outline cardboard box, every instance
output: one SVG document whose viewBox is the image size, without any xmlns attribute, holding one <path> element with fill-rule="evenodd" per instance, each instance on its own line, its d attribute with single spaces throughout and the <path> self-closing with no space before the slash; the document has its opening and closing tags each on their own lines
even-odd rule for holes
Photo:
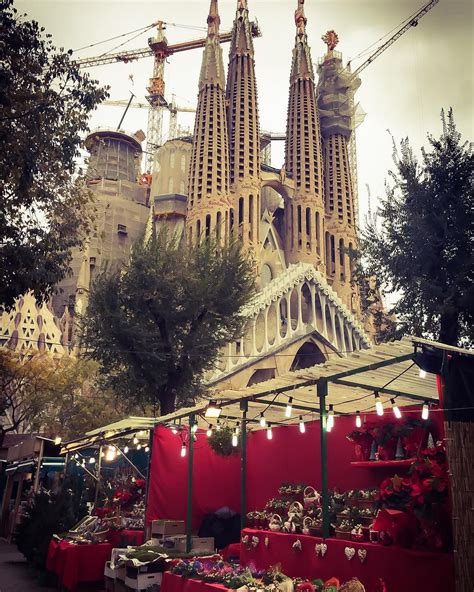
<svg viewBox="0 0 474 592">
<path fill-rule="evenodd" d="M 185 521 L 165 520 L 152 520 L 151 532 L 152 538 L 156 535 L 166 536 L 171 535 L 182 535 L 186 533 L 185 525 Z"/>
<path fill-rule="evenodd" d="M 110 561 L 107 561 L 104 567 L 104 576 L 107 578 L 114 579 L 115 581 L 116 575 L 116 570 L 111 568 L 110 565 Z"/>
<path fill-rule="evenodd" d="M 139 573 L 136 578 L 132 578 L 128 577 L 125 578 L 125 585 L 129 588 L 133 590 L 145 590 L 149 587 L 156 585 L 161 585 L 162 577 L 162 573 Z"/>
</svg>

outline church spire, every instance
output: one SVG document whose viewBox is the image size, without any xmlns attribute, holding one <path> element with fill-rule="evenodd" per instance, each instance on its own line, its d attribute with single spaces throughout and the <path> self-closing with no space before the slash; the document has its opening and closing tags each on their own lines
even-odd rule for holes
<svg viewBox="0 0 474 592">
<path fill-rule="evenodd" d="M 235 19 L 233 24 L 226 93 L 227 99 L 227 118 L 229 134 L 230 178 L 233 201 L 230 213 L 231 232 L 242 240 L 244 244 L 256 244 L 259 239 L 260 205 L 260 170 L 259 121 L 253 43 L 247 3 L 245 0 L 238 0 Z"/>
<path fill-rule="evenodd" d="M 324 269 L 324 246 L 323 241 L 324 215 L 321 141 L 311 54 L 308 43 L 306 29 L 307 19 L 304 12 L 304 0 L 298 0 L 297 8 L 294 15 L 296 28 L 295 44 L 292 57 L 285 151 L 285 171 L 294 181 L 294 192 L 293 199 L 288 199 L 285 205 L 286 233 L 286 248 L 288 260 L 295 263 L 301 261 L 313 263 L 318 270 Z"/>
<path fill-rule="evenodd" d="M 228 236 L 229 220 L 229 158 L 226 109 L 224 68 L 219 38 L 219 28 L 220 20 L 217 0 L 211 0 L 209 14 L 207 20 L 208 32 L 204 49 L 199 84 L 199 90 L 190 167 L 189 185 L 186 222 L 188 239 L 192 242 L 197 242 L 214 231 L 223 239 Z"/>
</svg>

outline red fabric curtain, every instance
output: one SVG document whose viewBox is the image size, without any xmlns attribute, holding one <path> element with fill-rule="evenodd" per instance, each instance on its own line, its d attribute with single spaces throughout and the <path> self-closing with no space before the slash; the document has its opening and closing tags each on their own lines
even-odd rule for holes
<svg viewBox="0 0 474 592">
<path fill-rule="evenodd" d="M 321 477 L 319 421 L 305 423 L 306 431 L 302 435 L 297 425 L 274 428 L 272 441 L 268 441 L 265 430 L 256 430 L 248 433 L 247 464 L 247 510 L 262 509 L 270 498 L 275 497 L 281 482 L 306 483 L 320 489 Z M 181 437 L 167 428 L 159 427 L 155 430 L 150 479 L 147 515 L 148 520 L 160 518 L 185 519 L 186 514 L 188 457 L 180 457 Z M 218 457 L 208 446 L 205 432 L 199 431 L 195 447 L 193 478 L 193 528 L 198 527 L 204 515 L 215 511 L 221 507 L 228 506 L 236 512 L 240 512 L 240 453 L 228 458 Z M 346 439 L 346 435 L 355 429 L 355 417 L 337 417 L 334 430 L 328 434 L 328 479 L 330 488 L 338 487 L 342 490 L 377 487 L 383 479 L 394 474 L 393 468 L 372 468 L 364 469 L 351 466 L 350 462 L 355 460 L 353 443 Z M 442 437 L 442 414 L 433 414 L 435 440 Z M 387 409 L 382 421 L 395 422 L 393 415 Z M 363 417 L 363 421 L 371 422 L 378 417 L 369 413 Z"/>
</svg>

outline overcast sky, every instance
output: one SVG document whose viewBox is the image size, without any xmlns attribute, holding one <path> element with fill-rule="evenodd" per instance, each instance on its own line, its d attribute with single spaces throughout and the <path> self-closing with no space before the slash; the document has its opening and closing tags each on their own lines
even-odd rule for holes
<svg viewBox="0 0 474 592">
<path fill-rule="evenodd" d="M 426 144 L 427 131 L 439 135 L 441 129 L 439 115 L 441 108 L 453 106 L 458 127 L 465 139 L 473 140 L 473 3 L 469 0 L 441 0 L 429 13 L 362 73 L 362 84 L 356 96 L 367 115 L 357 134 L 360 208 L 362 217 L 367 210 L 367 183 L 371 188 L 373 208 L 377 195 L 384 193 L 384 182 L 392 162 L 392 144 L 387 129 L 398 139 L 409 136 L 414 147 Z M 169 44 L 203 36 L 209 0 L 175 1 L 151 0 L 16 0 L 15 6 L 40 22 L 52 35 L 56 45 L 74 50 L 147 25 L 159 20 L 198 27 L 203 30 L 169 26 L 166 32 Z M 345 61 L 353 58 L 353 70 L 371 53 L 359 59 L 355 57 L 383 37 L 424 4 L 423 0 L 306 0 L 307 29 L 314 63 L 326 51 L 320 36 L 329 29 L 335 29 L 341 39 L 337 49 L 342 52 Z M 261 128 L 267 130 L 284 132 L 287 106 L 289 72 L 295 31 L 293 16 L 297 0 L 248 0 L 251 19 L 257 18 L 263 35 L 255 44 Z M 152 57 L 127 64 L 118 63 L 89 69 L 92 76 L 111 86 L 111 99 L 127 99 L 130 90 L 143 99 L 153 63 Z M 195 105 L 202 50 L 192 50 L 171 57 L 165 71 L 166 93 L 168 100 L 175 94 L 179 105 Z M 91 128 L 102 126 L 117 126 L 123 111 L 118 107 L 101 106 L 91 119 Z M 221 16 L 221 30 L 231 30 L 237 1 L 221 0 L 219 4 Z M 128 130 L 146 129 L 146 111 L 135 109 L 129 111 L 122 127 Z M 77 57 L 95 56 L 111 49 L 124 40 L 119 40 L 76 52 Z M 119 50 L 146 47 L 149 33 L 145 33 Z M 283 158 L 282 142 L 273 145 L 273 166 L 281 166 Z M 192 114 L 179 114 L 178 124 L 192 128 L 194 118 Z M 229 45 L 224 46 L 225 64 Z M 166 138 L 168 124 L 165 118 L 164 129 Z"/>
</svg>

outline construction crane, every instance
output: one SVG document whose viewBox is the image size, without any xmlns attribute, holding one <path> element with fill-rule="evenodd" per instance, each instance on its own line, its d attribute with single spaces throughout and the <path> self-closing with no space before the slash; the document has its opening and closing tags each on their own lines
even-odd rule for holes
<svg viewBox="0 0 474 592">
<path fill-rule="evenodd" d="M 402 26 L 383 44 L 360 65 L 352 73 L 349 80 L 352 81 L 376 59 L 383 53 L 411 28 L 417 26 L 420 19 L 424 17 L 440 0 L 430 0 Z M 358 225 L 358 183 L 357 166 L 356 137 L 355 129 L 361 123 L 356 120 L 361 114 L 356 114 L 357 109 L 354 104 L 354 92 L 350 92 L 350 103 L 351 123 L 352 131 L 349 144 L 349 153 L 353 190 L 355 213 L 355 219 Z M 349 61 L 347 67 L 350 71 L 351 62 Z"/>
<path fill-rule="evenodd" d="M 176 53 L 204 47 L 206 42 L 205 38 L 169 45 L 164 33 L 166 23 L 158 20 L 155 24 L 157 31 L 155 37 L 149 38 L 148 43 L 149 47 L 141 49 L 115 53 L 77 60 L 76 64 L 80 67 L 85 68 L 99 66 L 119 62 L 126 63 L 146 57 L 154 57 L 153 75 L 149 82 L 147 99 L 150 105 L 148 120 L 145 171 L 153 172 L 154 157 L 156 150 L 162 143 L 162 126 L 163 108 L 169 108 L 165 98 L 164 65 L 166 59 Z M 257 21 L 251 23 L 251 32 L 253 37 L 260 37 L 261 33 Z M 232 32 L 227 32 L 220 35 L 220 42 L 225 43 L 231 41 Z"/>
<path fill-rule="evenodd" d="M 196 113 L 196 107 L 189 107 L 177 106 L 174 95 L 173 94 L 171 103 L 167 103 L 166 106 L 170 113 L 168 139 L 173 139 L 177 137 L 177 132 L 178 128 L 177 121 L 177 116 L 178 112 L 183 112 Z M 131 108 L 150 109 L 150 103 L 146 102 L 134 101 L 130 102 L 126 100 L 105 100 L 101 105 L 114 106 L 127 106 Z"/>
</svg>

